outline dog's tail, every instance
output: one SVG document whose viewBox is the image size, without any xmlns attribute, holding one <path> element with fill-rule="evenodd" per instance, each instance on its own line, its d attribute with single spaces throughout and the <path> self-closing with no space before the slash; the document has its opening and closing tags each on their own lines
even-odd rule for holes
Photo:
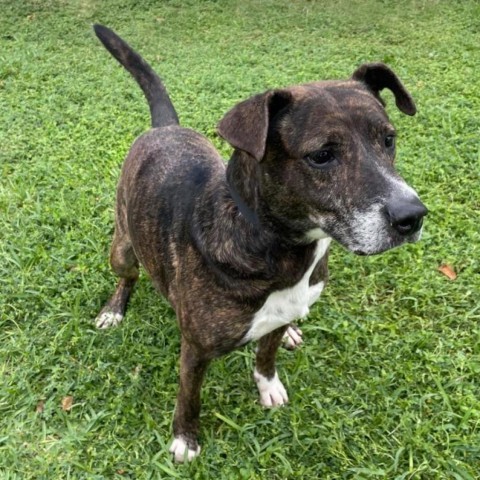
<svg viewBox="0 0 480 480">
<path fill-rule="evenodd" d="M 161 80 L 148 63 L 123 40 L 111 30 L 104 26 L 97 24 L 93 26 L 95 33 L 106 48 L 119 63 L 126 68 L 135 79 L 142 89 L 150 107 L 152 127 L 162 127 L 170 125 L 179 125 L 179 120 L 177 114 L 168 94 L 166 89 Z"/>
</svg>

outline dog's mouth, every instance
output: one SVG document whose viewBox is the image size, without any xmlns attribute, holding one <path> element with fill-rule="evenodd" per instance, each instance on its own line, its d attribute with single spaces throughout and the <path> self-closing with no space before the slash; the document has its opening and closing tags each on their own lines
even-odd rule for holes
<svg viewBox="0 0 480 480">
<path fill-rule="evenodd" d="M 371 242 L 367 245 L 345 245 L 347 249 L 360 256 L 371 256 L 381 254 L 385 252 L 408 243 L 414 243 L 421 239 L 422 231 L 422 223 L 411 233 L 406 234 L 404 233 L 399 233 L 390 226 L 384 234 L 377 236 L 378 242 Z"/>
<path fill-rule="evenodd" d="M 348 217 L 333 219 L 332 217 L 323 219 L 317 218 L 318 223 L 322 224 L 322 229 L 313 229 L 312 233 L 318 230 L 330 236 L 347 249 L 357 255 L 365 256 L 376 255 L 407 243 L 414 243 L 420 239 L 423 226 L 423 218 L 427 214 L 427 210 L 419 200 L 409 209 L 403 207 L 403 210 L 390 208 L 383 203 L 376 203 L 365 209 L 352 212 Z"/>
</svg>

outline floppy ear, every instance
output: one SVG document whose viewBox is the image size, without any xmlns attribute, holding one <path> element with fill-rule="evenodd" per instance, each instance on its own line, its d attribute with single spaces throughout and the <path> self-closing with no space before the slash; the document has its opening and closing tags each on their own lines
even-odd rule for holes
<svg viewBox="0 0 480 480">
<path fill-rule="evenodd" d="M 289 104 L 292 95 L 287 91 L 277 90 L 272 90 L 254 96 L 238 104 L 229 111 L 218 124 L 217 130 L 220 136 L 230 143 L 233 147 L 247 152 L 258 161 L 261 161 L 265 153 L 266 144 L 270 123 L 274 116 L 281 110 Z"/>
<path fill-rule="evenodd" d="M 361 65 L 353 74 L 352 79 L 362 82 L 374 93 L 376 97 L 380 99 L 379 92 L 385 88 L 391 89 L 395 97 L 397 107 L 404 113 L 408 115 L 414 115 L 416 112 L 416 107 L 414 101 L 397 76 L 389 67 L 382 63 L 371 63 Z"/>
</svg>

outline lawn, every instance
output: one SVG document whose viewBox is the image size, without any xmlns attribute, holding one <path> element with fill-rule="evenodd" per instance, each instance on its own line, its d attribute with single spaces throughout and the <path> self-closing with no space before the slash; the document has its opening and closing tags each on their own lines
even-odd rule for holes
<svg viewBox="0 0 480 480">
<path fill-rule="evenodd" d="M 406 0 L 325 1 L 291 0 L 195 1 L 77 0 L 0 0 L 0 479 L 49 479 L 373 479 L 472 480 L 480 477 L 480 5 L 478 1 Z M 149 127 L 148 109 L 138 87 L 101 46 L 90 28 L 95 21 L 113 27 L 153 64 L 167 85 L 183 125 L 205 133 L 228 159 L 230 149 L 215 133 L 216 123 L 235 102 L 268 88 L 328 78 L 347 78 L 362 61 L 385 61 L 397 72 L 417 102 L 418 114 L 409 118 L 396 110 L 391 94 L 385 94 L 390 115 L 399 132 L 397 166 L 430 209 L 421 241 L 375 257 L 357 257 L 334 245 L 331 256 L 331 283 L 302 326 L 306 343 L 296 352 L 279 352 L 279 372 L 291 395 L 288 407 L 270 411 L 260 408 L 252 376 L 254 344 L 212 363 L 202 394 L 201 456 L 190 465 L 174 465 L 168 453 L 177 385 L 179 337 L 173 311 L 142 275 L 125 322 L 118 328 L 97 332 L 92 321 L 116 283 L 108 264 L 115 189 L 122 161 L 133 139 Z M 447 263 L 456 272 L 454 281 L 438 270 Z"/>
</svg>

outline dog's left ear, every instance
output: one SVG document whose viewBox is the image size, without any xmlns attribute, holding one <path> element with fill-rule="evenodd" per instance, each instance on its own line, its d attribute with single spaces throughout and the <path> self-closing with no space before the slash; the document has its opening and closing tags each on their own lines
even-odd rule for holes
<svg viewBox="0 0 480 480">
<path fill-rule="evenodd" d="M 225 115 L 219 123 L 217 129 L 219 135 L 227 141 L 235 148 L 245 151 L 259 162 L 264 157 L 268 133 L 271 122 L 275 115 L 289 105 L 291 98 L 291 94 L 285 90 L 272 90 L 254 96 L 238 104 L 229 111 Z"/>
<path fill-rule="evenodd" d="M 354 73 L 352 79 L 362 82 L 373 92 L 375 96 L 380 99 L 379 92 L 385 88 L 390 89 L 395 97 L 397 107 L 404 113 L 408 115 L 415 115 L 416 111 L 416 107 L 413 99 L 394 72 L 389 67 L 382 63 L 370 63 L 361 65 Z"/>
</svg>

